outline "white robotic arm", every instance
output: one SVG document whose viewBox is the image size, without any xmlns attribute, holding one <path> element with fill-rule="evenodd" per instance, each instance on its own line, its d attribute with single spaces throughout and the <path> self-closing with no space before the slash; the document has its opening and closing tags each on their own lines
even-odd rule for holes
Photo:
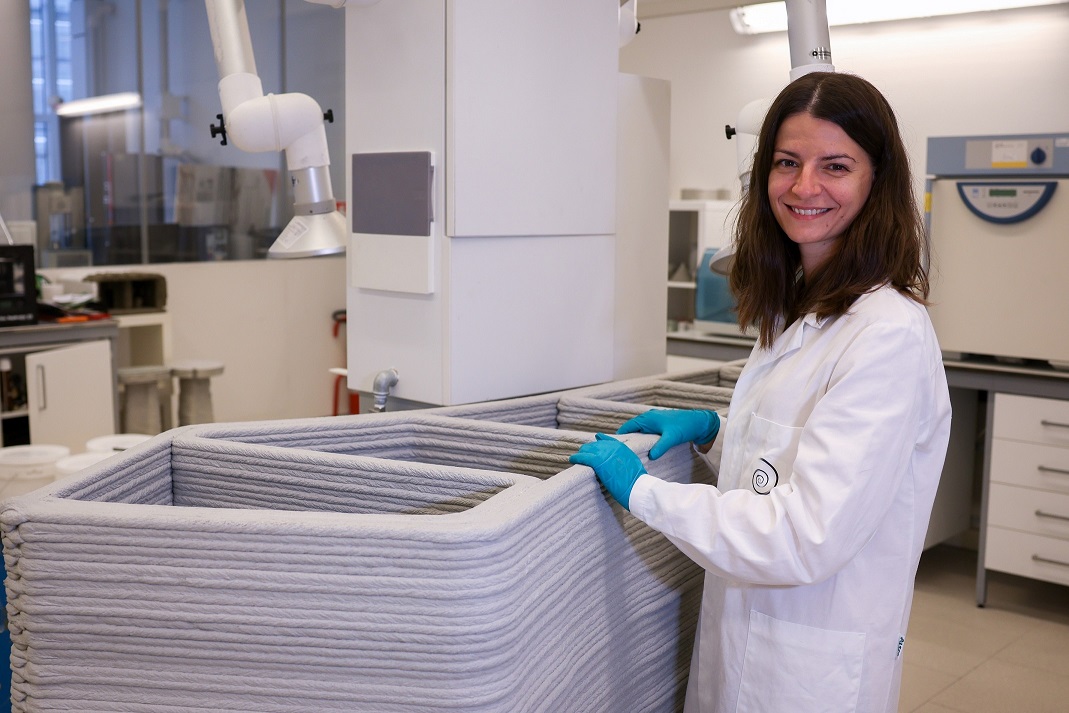
<svg viewBox="0 0 1069 713">
<path fill-rule="evenodd" d="M 264 95 L 261 81 L 257 75 L 245 9 L 244 0 L 205 0 L 215 57 L 220 77 L 219 90 L 227 137 L 240 149 L 247 152 L 284 151 L 294 193 L 294 217 L 269 250 L 268 257 L 306 257 L 344 252 L 346 243 L 346 220 L 337 211 L 329 174 L 329 157 L 324 126 L 324 114 L 318 103 L 306 94 L 292 93 Z"/>
<path fill-rule="evenodd" d="M 826 0 L 785 0 L 788 18 L 788 38 L 791 60 L 791 68 L 790 77 L 792 81 L 806 74 L 817 71 L 834 72 L 835 68 L 831 63 L 830 35 L 826 7 Z"/>
</svg>

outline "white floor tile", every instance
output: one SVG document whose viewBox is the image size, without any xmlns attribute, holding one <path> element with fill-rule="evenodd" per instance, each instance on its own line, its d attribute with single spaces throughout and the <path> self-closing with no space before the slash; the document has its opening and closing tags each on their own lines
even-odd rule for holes
<svg viewBox="0 0 1069 713">
<path fill-rule="evenodd" d="M 1069 588 L 998 573 L 990 573 L 986 607 L 975 605 L 976 552 L 941 545 L 924 553 L 919 570 L 905 653 L 900 713 L 1064 713 L 1069 710 Z"/>
<path fill-rule="evenodd" d="M 1069 677 L 1056 675 L 1030 668 L 994 660 L 990 660 L 933 697 L 932 702 L 965 713 L 1065 713 L 1069 702 Z"/>
</svg>

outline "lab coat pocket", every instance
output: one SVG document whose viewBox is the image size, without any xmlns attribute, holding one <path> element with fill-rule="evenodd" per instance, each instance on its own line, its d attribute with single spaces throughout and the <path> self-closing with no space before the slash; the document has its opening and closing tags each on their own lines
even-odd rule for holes
<svg viewBox="0 0 1069 713">
<path fill-rule="evenodd" d="M 865 641 L 865 633 L 827 630 L 779 620 L 756 611 L 751 610 L 737 711 L 741 713 L 855 713 L 859 694 Z"/>
<path fill-rule="evenodd" d="M 802 428 L 783 425 L 754 414 L 751 426 L 751 440 L 753 447 L 748 455 L 749 459 L 741 474 L 743 480 L 739 486 L 751 488 L 757 494 L 767 495 L 778 485 L 787 482 L 795 462 Z"/>
</svg>

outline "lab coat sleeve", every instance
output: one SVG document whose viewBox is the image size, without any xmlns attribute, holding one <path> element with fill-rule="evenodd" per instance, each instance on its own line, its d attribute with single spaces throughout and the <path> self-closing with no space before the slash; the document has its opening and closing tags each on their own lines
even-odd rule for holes
<svg viewBox="0 0 1069 713">
<path fill-rule="evenodd" d="M 804 421 L 790 475 L 764 496 L 746 487 L 724 492 L 709 485 L 670 483 L 646 474 L 637 480 L 630 496 L 631 513 L 662 533 L 704 569 L 731 580 L 768 585 L 807 584 L 824 580 L 839 571 L 870 539 L 886 515 L 910 467 L 913 450 L 928 426 L 930 397 L 922 391 L 931 389 L 933 364 L 918 324 L 907 322 L 877 322 L 860 330 L 843 350 L 832 370 L 827 388 Z M 911 536 L 911 523 L 903 523 L 903 537 Z"/>
<path fill-rule="evenodd" d="M 702 453 L 695 443 L 690 445 L 710 469 L 713 475 L 714 484 L 718 479 L 724 439 L 722 435 L 727 425 L 727 416 L 724 414 L 718 414 L 720 421 L 720 425 L 717 437 L 714 440 L 707 453 Z"/>
</svg>

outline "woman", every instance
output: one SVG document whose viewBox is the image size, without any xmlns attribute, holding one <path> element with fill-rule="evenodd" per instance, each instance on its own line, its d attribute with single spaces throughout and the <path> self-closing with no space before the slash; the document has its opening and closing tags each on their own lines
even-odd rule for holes
<svg viewBox="0 0 1069 713">
<path fill-rule="evenodd" d="M 789 84 L 772 104 L 761 131 L 749 187 L 740 207 L 731 280 L 741 325 L 757 327 L 759 338 L 739 380 L 721 433 L 719 416 L 710 411 L 652 410 L 623 425 L 621 433 L 640 431 L 662 435 L 650 452 L 649 475 L 638 457 L 621 442 L 601 434 L 572 458 L 593 468 L 612 495 L 637 517 L 663 533 L 707 572 L 686 704 L 689 713 L 897 712 L 905 636 L 917 567 L 949 437 L 951 407 L 939 347 L 924 307 L 928 293 L 923 225 L 913 198 L 908 161 L 891 107 L 871 84 L 851 74 L 811 73 Z M 670 483 L 656 478 L 656 458 L 669 448 L 690 442 L 702 451 L 718 475 L 717 486 Z"/>
</svg>

